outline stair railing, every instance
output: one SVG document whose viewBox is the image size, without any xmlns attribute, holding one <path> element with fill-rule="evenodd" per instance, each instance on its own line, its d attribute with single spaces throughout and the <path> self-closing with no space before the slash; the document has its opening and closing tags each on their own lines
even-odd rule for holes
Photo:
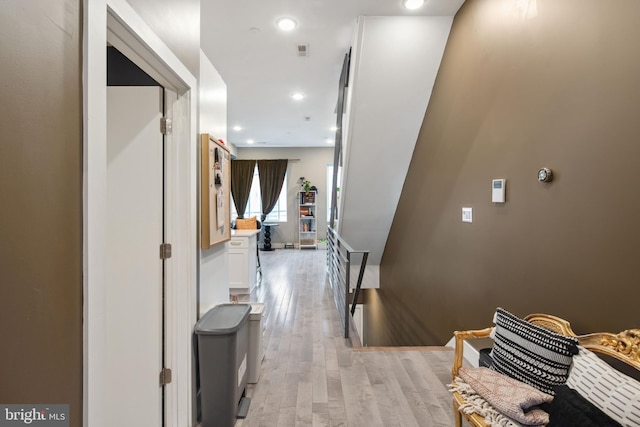
<svg viewBox="0 0 640 427">
<path fill-rule="evenodd" d="M 344 337 L 349 339 L 349 322 L 355 311 L 358 298 L 361 287 L 369 251 L 367 250 L 356 250 L 346 243 L 342 237 L 331 227 L 327 228 L 327 259 L 328 275 L 330 283 L 333 289 L 334 300 L 341 320 L 344 326 Z M 351 267 L 353 259 L 353 254 L 362 254 L 359 272 L 355 286 L 351 287 Z M 349 308 L 350 292 L 354 288 L 351 308 Z"/>
</svg>

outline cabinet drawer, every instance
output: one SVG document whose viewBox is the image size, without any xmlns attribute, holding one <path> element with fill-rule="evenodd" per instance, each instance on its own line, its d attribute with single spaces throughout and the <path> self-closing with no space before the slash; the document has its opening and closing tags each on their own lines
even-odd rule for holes
<svg viewBox="0 0 640 427">
<path fill-rule="evenodd" d="M 248 240 L 250 239 L 244 238 L 236 238 L 232 237 L 229 243 L 230 248 L 248 248 Z"/>
</svg>

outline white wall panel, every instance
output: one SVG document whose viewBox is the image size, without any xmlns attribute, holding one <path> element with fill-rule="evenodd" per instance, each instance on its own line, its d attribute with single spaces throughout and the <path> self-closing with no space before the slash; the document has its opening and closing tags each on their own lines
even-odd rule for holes
<svg viewBox="0 0 640 427">
<path fill-rule="evenodd" d="M 341 188 L 342 205 L 339 220 L 340 233 L 353 248 L 370 250 L 369 265 L 379 265 L 420 129 L 447 41 L 453 17 L 360 17 L 354 39 L 350 73 L 350 82 L 345 133 L 346 143 L 344 179 Z"/>
</svg>

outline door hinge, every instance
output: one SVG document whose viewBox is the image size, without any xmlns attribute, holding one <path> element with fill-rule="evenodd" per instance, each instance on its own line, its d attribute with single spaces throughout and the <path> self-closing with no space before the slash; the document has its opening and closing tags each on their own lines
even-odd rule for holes
<svg viewBox="0 0 640 427">
<path fill-rule="evenodd" d="M 163 368 L 160 373 L 160 385 L 163 386 L 170 384 L 172 380 L 172 370 L 168 368 Z"/>
<path fill-rule="evenodd" d="M 160 259 L 164 259 L 163 260 L 171 258 L 172 254 L 172 245 L 169 243 L 162 243 L 160 246 Z"/>
<path fill-rule="evenodd" d="M 163 117 L 160 121 L 160 128 L 161 132 L 163 135 L 167 135 L 171 134 L 172 130 L 172 120 L 168 118 Z"/>
</svg>

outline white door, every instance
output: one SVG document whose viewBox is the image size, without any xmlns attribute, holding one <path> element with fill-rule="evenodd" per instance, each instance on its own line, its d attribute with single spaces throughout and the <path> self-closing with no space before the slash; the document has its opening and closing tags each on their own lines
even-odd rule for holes
<svg viewBox="0 0 640 427">
<path fill-rule="evenodd" d="M 162 114 L 162 87 L 107 87 L 107 94 L 107 239 L 107 320 L 107 332 L 108 424 L 121 427 L 163 426 L 163 400 L 159 377 L 163 361 L 163 265 L 159 255 L 159 248 L 163 240 L 163 142 L 159 124 Z"/>
</svg>

